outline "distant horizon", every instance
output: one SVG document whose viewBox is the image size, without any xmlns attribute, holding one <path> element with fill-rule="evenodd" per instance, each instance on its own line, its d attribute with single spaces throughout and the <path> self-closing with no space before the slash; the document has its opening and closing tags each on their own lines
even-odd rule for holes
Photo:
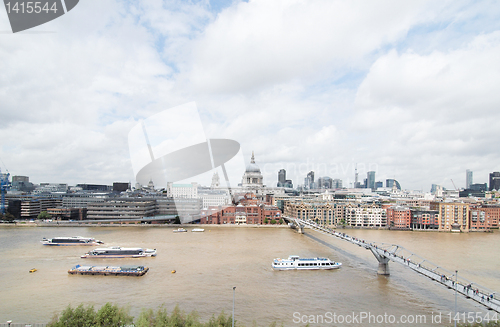
<svg viewBox="0 0 500 327">
<path fill-rule="evenodd" d="M 78 182 L 73 184 L 66 182 L 33 182 L 30 176 L 24 175 L 16 175 L 10 174 L 10 180 L 12 181 L 12 176 L 21 176 L 30 178 L 30 182 L 35 185 L 39 185 L 44 183 L 53 184 L 65 184 L 69 187 L 75 187 L 79 184 L 90 185 L 104 185 L 111 186 L 115 183 L 130 183 L 130 188 L 135 188 L 136 183 L 129 181 L 116 181 L 100 183 L 90 182 Z M 408 189 L 401 186 L 402 191 L 419 191 L 429 193 L 432 186 L 432 184 L 440 185 L 447 190 L 456 190 L 453 186 L 450 188 L 440 184 L 433 183 L 429 186 L 429 191 L 422 189 Z M 181 184 L 185 184 L 198 183 L 199 186 L 206 187 L 210 187 L 211 183 L 203 184 L 195 180 L 188 182 L 184 181 L 180 182 L 175 182 L 176 185 Z M 266 187 L 277 188 L 276 183 L 277 185 L 278 180 L 276 173 L 276 182 L 272 185 L 266 184 L 264 178 L 264 186 Z M 348 189 L 352 189 L 356 188 L 345 184 L 343 179 L 339 179 L 342 180 L 342 188 Z M 301 184 L 297 184 L 292 180 L 293 185 L 293 189 L 297 189 L 299 186 L 303 186 L 304 179 Z M 376 177 L 376 182 L 383 182 L 383 187 L 386 188 L 385 183 L 387 179 L 393 179 L 395 178 L 386 178 L 382 180 L 378 180 Z M 488 181 L 483 183 L 473 181 L 472 185 L 473 184 L 486 184 L 489 189 L 489 174 L 488 176 Z M 317 178 L 315 173 L 315 183 L 318 178 L 324 177 L 328 177 L 334 178 L 330 176 L 318 176 Z M 155 185 L 155 189 L 162 189 L 167 187 L 159 186 Z M 359 182 L 363 185 L 363 179 L 360 174 Z M 458 186 L 457 184 L 457 189 L 465 189 L 465 186 Z M 395 180 L 402 184 L 401 180 L 395 179 Z M 223 180 L 221 180 L 221 184 L 225 184 Z M 364 189 L 364 187 L 360 187 L 360 189 Z M 234 187 L 241 187 L 235 185 Z"/>
</svg>

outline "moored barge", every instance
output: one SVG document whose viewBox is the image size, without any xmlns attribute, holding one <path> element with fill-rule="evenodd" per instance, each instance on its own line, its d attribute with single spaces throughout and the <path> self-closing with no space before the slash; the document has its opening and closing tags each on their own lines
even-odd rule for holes
<svg viewBox="0 0 500 327">
<path fill-rule="evenodd" d="M 133 258 L 148 257 L 152 257 L 156 256 L 156 249 L 131 248 L 113 247 L 108 248 L 98 248 L 91 251 L 81 256 L 81 258 Z"/>
<path fill-rule="evenodd" d="M 85 266 L 77 265 L 68 271 L 69 274 L 92 275 L 100 275 L 109 276 L 107 275 L 116 276 L 142 276 L 148 272 L 149 268 L 142 266 Z"/>
</svg>

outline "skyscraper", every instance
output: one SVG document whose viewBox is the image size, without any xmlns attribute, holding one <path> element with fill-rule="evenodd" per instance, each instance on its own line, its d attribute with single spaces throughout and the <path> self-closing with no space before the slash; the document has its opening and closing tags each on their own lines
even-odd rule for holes
<svg viewBox="0 0 500 327">
<path fill-rule="evenodd" d="M 356 163 L 355 172 L 355 177 L 354 188 L 360 188 L 360 184 L 358 180 L 358 176 L 357 165 Z"/>
<path fill-rule="evenodd" d="M 320 189 L 328 189 L 332 188 L 332 180 L 330 177 L 326 176 L 322 177 L 319 177 L 317 180 L 316 187 Z"/>
<path fill-rule="evenodd" d="M 496 190 L 500 190 L 500 172 L 494 172 L 489 174 L 489 191 Z"/>
<path fill-rule="evenodd" d="M 278 173 L 278 182 L 277 186 L 279 187 L 283 187 L 285 185 L 286 181 L 286 170 L 284 169 L 280 169 Z"/>
<path fill-rule="evenodd" d="M 341 189 L 342 187 L 342 180 L 338 179 L 334 179 L 333 181 L 332 179 L 332 188 L 337 189 Z"/>
<path fill-rule="evenodd" d="M 471 170 L 467 169 L 466 172 L 466 189 L 470 189 L 470 188 L 473 183 L 473 172 Z"/>
<path fill-rule="evenodd" d="M 367 174 L 367 184 L 366 188 L 369 188 L 373 190 L 375 189 L 375 171 L 369 171 Z"/>
<path fill-rule="evenodd" d="M 314 172 L 312 171 L 310 171 L 305 179 L 305 185 L 304 185 L 307 189 L 311 189 L 315 188 L 314 177 Z"/>
</svg>

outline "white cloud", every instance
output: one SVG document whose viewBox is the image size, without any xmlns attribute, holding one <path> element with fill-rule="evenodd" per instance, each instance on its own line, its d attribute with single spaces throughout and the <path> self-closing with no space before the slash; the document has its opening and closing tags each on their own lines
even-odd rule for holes
<svg viewBox="0 0 500 327">
<path fill-rule="evenodd" d="M 316 78 L 334 70 L 343 70 L 361 65 L 365 56 L 404 37 L 412 25 L 429 19 L 436 11 L 429 12 L 426 1 L 409 2 L 391 1 L 374 2 L 356 1 L 347 2 L 318 0 L 310 1 L 258 1 L 243 2 L 231 7 L 220 13 L 214 23 L 207 27 L 202 38 L 193 50 L 194 59 L 192 80 L 200 89 L 215 91 L 239 91 L 266 86 L 287 81 L 296 77 Z"/>
<path fill-rule="evenodd" d="M 497 59 L 500 55 L 500 31 L 488 34 L 478 35 L 474 40 L 460 48 L 444 52 L 436 51 L 423 55 L 408 51 L 400 54 L 394 50 L 379 58 L 372 66 L 366 78 L 360 85 L 356 98 L 358 110 L 354 119 L 358 132 L 366 131 L 367 136 L 375 136 L 385 147 L 375 149 L 380 161 L 385 162 L 390 166 L 401 167 L 402 161 L 408 160 L 407 166 L 425 176 L 439 181 L 442 174 L 449 174 L 462 180 L 466 169 L 476 164 L 474 158 L 489 158 L 484 164 L 492 171 L 500 158 L 494 142 L 497 128 L 493 122 L 500 119 L 500 114 L 497 109 L 500 105 L 500 96 L 496 89 L 500 82 L 500 64 Z M 478 180 L 486 181 L 486 173 L 481 177 L 477 174 Z M 413 178 L 413 183 L 418 182 L 418 178 Z M 408 170 L 407 177 L 411 176 Z"/>
<path fill-rule="evenodd" d="M 477 182 L 489 171 L 500 169 L 493 141 L 497 134 L 494 123 L 498 119 L 500 56 L 500 24 L 496 21 L 497 6 L 482 2 L 381 1 L 377 2 L 311 0 L 235 2 L 219 13 L 211 12 L 209 2 L 153 1 L 141 2 L 107 1 L 103 2 L 83 1 L 68 14 L 33 30 L 55 33 L 0 34 L 0 114 L 2 119 L 0 156 L 12 173 L 31 176 L 34 182 L 103 183 L 134 180 L 127 144 L 128 131 L 137 121 L 172 107 L 193 101 L 197 103 L 207 137 L 233 139 L 241 143 L 246 163 L 254 149 L 257 161 L 265 172 L 265 183 L 273 186 L 279 168 L 287 168 L 295 185 L 302 183 L 304 170 L 316 170 L 318 174 L 344 179 L 345 186 L 353 179 L 355 162 L 365 171 L 375 164 L 378 179 L 397 177 L 404 187 L 429 189 L 431 182 L 453 180 L 458 183 L 466 168 L 474 169 Z M 7 17 L 1 12 L 0 27 L 8 29 Z"/>
</svg>

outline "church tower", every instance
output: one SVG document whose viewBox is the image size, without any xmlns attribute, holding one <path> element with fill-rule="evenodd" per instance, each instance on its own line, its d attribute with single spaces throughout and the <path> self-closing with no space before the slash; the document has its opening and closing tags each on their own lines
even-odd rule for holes
<svg viewBox="0 0 500 327">
<path fill-rule="evenodd" d="M 215 172 L 212 178 L 211 189 L 215 189 L 220 187 L 220 180 L 217 172 Z"/>
</svg>

